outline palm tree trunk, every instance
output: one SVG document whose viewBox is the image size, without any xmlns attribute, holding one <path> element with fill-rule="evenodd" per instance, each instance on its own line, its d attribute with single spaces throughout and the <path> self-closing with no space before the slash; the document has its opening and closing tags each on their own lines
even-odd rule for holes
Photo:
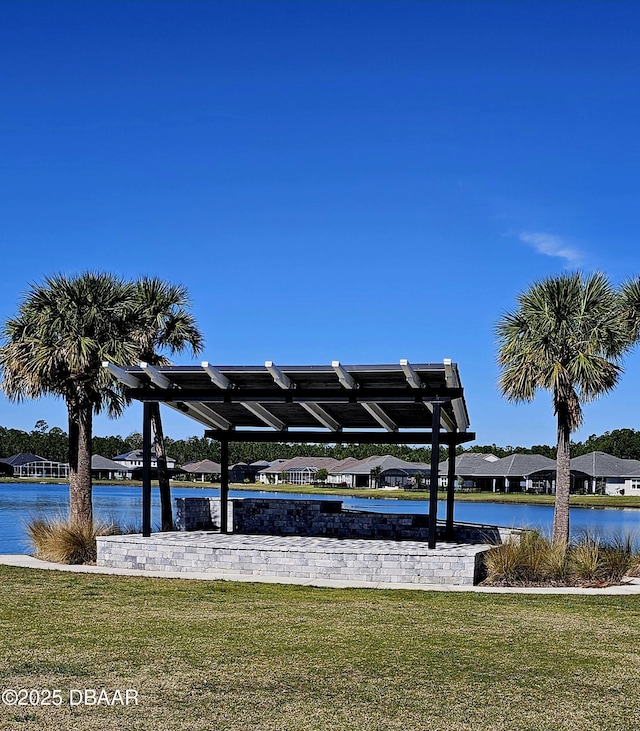
<svg viewBox="0 0 640 731">
<path fill-rule="evenodd" d="M 68 400 L 69 450 L 70 519 L 72 523 L 91 525 L 93 521 L 91 462 L 92 440 L 92 426 L 93 408 L 91 403 L 79 403 L 75 400 Z"/>
<path fill-rule="evenodd" d="M 157 469 L 159 488 L 161 507 L 161 531 L 170 531 L 174 529 L 171 496 L 171 492 L 169 475 L 167 465 L 167 459 L 163 433 L 163 429 L 159 403 L 151 403 L 151 419 L 154 435 L 154 447 L 156 455 Z"/>
<path fill-rule="evenodd" d="M 567 544 L 569 540 L 569 513 L 570 491 L 570 432 L 568 416 L 568 404 L 560 403 L 557 408 L 557 449 L 556 472 L 556 491 L 553 530 L 553 544 Z"/>
</svg>

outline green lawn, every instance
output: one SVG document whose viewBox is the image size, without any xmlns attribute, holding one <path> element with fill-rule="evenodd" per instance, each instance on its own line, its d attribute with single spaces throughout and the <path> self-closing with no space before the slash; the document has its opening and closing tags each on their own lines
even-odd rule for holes
<svg viewBox="0 0 640 731">
<path fill-rule="evenodd" d="M 318 494 L 372 498 L 379 498 L 410 500 L 429 500 L 428 491 L 379 490 L 324 487 L 315 487 L 307 485 L 279 485 L 271 486 L 254 484 L 252 485 L 231 485 L 234 490 L 259 490 L 271 492 Z M 520 493 L 466 492 L 455 492 L 455 500 L 463 502 L 490 502 L 497 503 L 554 505 L 555 496 Z M 640 508 L 640 496 L 571 495 L 571 505 L 575 507 L 599 507 Z M 202 483 L 186 483 L 174 482 L 174 486 L 202 486 Z M 446 499 L 446 492 L 439 492 L 439 499 Z"/>
<path fill-rule="evenodd" d="M 329 731 L 431 729 L 435 731 L 604 730 L 637 731 L 640 688 L 640 597 L 569 597 L 363 590 L 335 590 L 285 586 L 98 576 L 0 567 L 2 594 L 0 601 L 0 671 L 2 688 L 61 688 L 66 699 L 70 688 L 137 689 L 140 700 L 138 707 L 12 707 L 0 705 L 0 729 L 95 731 L 210 729 L 297 731 L 314 728 Z"/>
</svg>

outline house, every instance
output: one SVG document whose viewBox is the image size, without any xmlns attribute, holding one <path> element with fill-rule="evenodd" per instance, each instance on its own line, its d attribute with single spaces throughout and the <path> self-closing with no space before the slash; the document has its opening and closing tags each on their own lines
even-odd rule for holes
<svg viewBox="0 0 640 731">
<path fill-rule="evenodd" d="M 402 488 L 415 485 L 417 481 L 428 481 L 431 466 L 425 463 L 409 462 L 390 455 L 374 456 L 348 464 L 346 459 L 330 470 L 328 481 L 350 487 L 359 488 L 392 487 Z"/>
<path fill-rule="evenodd" d="M 492 455 L 464 453 L 456 458 L 456 478 L 459 484 L 467 488 L 496 491 L 517 491 L 555 493 L 556 467 L 555 460 L 537 454 L 515 454 L 499 459 Z M 618 458 L 603 452 L 594 452 L 572 458 L 570 462 L 572 490 L 588 493 L 640 495 L 640 460 Z M 440 485 L 446 486 L 447 462 L 441 462 L 440 467 Z"/>
<path fill-rule="evenodd" d="M 329 471 L 340 462 L 334 458 L 322 457 L 295 457 L 288 460 L 276 460 L 267 467 L 259 470 L 257 474 L 258 481 L 263 484 L 313 484 L 316 480 L 316 474 L 319 469 L 323 468 Z"/>
<path fill-rule="evenodd" d="M 470 488 L 475 488 L 474 481 L 468 477 L 471 475 L 475 475 L 478 469 L 482 467 L 485 462 L 492 463 L 500 460 L 497 456 L 491 453 L 469 452 L 465 452 L 455 457 L 455 473 L 456 481 L 461 487 Z M 448 483 L 448 478 L 449 462 L 446 460 L 439 463 L 439 487 L 445 488 Z"/>
<path fill-rule="evenodd" d="M 126 468 L 126 477 L 131 478 L 135 469 L 140 468 L 139 472 L 143 465 L 143 449 L 137 449 L 114 457 L 113 461 Z M 157 461 L 155 451 L 151 450 L 151 469 L 157 469 Z M 175 460 L 167 456 L 167 468 L 172 471 L 175 467 Z"/>
<path fill-rule="evenodd" d="M 69 470 L 69 465 L 66 463 L 55 462 L 31 453 L 19 453 L 8 458 L 1 460 L 4 464 L 11 466 L 14 477 L 25 478 L 68 478 Z"/>
<path fill-rule="evenodd" d="M 92 478 L 103 480 L 123 479 L 126 474 L 126 469 L 120 464 L 114 461 L 99 455 L 93 455 L 91 459 L 91 472 Z"/>
<path fill-rule="evenodd" d="M 513 454 L 500 459 L 491 454 L 484 454 L 465 453 L 456 457 L 456 480 L 465 487 L 483 490 L 498 491 L 550 492 L 554 491 L 556 462 L 542 455 L 532 454 Z M 439 468 L 441 484 L 446 484 L 447 462 L 441 462 Z"/>
<path fill-rule="evenodd" d="M 613 495 L 640 495 L 640 460 L 619 458 L 600 451 L 595 451 L 571 459 L 571 469 L 574 487 L 583 492 Z"/>
<path fill-rule="evenodd" d="M 182 468 L 188 476 L 199 477 L 201 481 L 205 482 L 205 476 L 210 478 L 210 481 L 219 481 L 222 469 L 220 464 L 216 463 L 211 460 L 206 459 L 189 462 L 182 465 Z"/>
</svg>

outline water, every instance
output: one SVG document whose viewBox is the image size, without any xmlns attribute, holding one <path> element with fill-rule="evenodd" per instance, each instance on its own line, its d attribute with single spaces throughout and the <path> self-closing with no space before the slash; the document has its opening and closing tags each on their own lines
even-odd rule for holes
<svg viewBox="0 0 640 731">
<path fill-rule="evenodd" d="M 68 485 L 20 483 L 0 483 L 0 553 L 24 553 L 28 551 L 24 522 L 30 515 L 66 516 L 68 509 Z M 455 517 L 457 521 L 514 527 L 537 528 L 549 535 L 553 520 L 553 510 L 551 506 L 456 502 Z M 571 508 L 571 535 L 579 535 L 587 530 L 604 538 L 631 535 L 640 537 L 640 510 L 628 509 L 599 509 Z M 122 525 L 141 526 L 142 499 L 141 486 L 94 486 L 94 509 L 96 517 L 115 521 Z M 310 496 L 302 494 L 230 490 L 230 497 L 267 497 L 293 499 L 307 499 L 342 500 L 344 508 L 394 513 L 428 513 L 428 502 L 397 499 L 370 499 L 346 496 L 342 497 L 327 495 Z M 172 497 L 219 496 L 218 488 L 186 488 L 172 487 Z M 158 489 L 152 490 L 152 523 L 156 527 L 160 513 Z M 440 502 L 438 518 L 444 519 L 446 505 Z"/>
</svg>

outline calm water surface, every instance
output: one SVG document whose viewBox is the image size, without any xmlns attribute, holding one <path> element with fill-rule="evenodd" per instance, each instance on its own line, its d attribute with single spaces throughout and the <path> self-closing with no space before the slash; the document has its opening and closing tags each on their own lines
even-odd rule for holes
<svg viewBox="0 0 640 731">
<path fill-rule="evenodd" d="M 21 483 L 0 483 L 0 553 L 25 553 L 29 550 L 25 535 L 24 522 L 32 515 L 65 516 L 68 510 L 68 485 Z M 549 506 L 457 502 L 455 509 L 455 520 L 504 526 L 537 528 L 550 534 L 553 518 L 553 508 Z M 628 509 L 597 509 L 571 508 L 571 534 L 577 535 L 587 530 L 604 538 L 623 535 L 640 536 L 640 510 Z M 95 517 L 116 521 L 122 525 L 140 526 L 142 505 L 141 487 L 99 485 L 93 488 Z M 345 508 L 383 512 L 404 513 L 428 513 L 428 502 L 392 498 L 388 499 L 371 499 L 352 497 L 321 496 L 253 491 L 231 491 L 230 497 L 261 497 L 342 500 Z M 218 496 L 218 488 L 186 488 L 172 487 L 172 497 Z M 158 489 L 153 488 L 152 521 L 154 525 L 159 521 L 160 510 Z M 439 518 L 444 518 L 446 506 L 442 502 L 439 506 Z"/>
</svg>

